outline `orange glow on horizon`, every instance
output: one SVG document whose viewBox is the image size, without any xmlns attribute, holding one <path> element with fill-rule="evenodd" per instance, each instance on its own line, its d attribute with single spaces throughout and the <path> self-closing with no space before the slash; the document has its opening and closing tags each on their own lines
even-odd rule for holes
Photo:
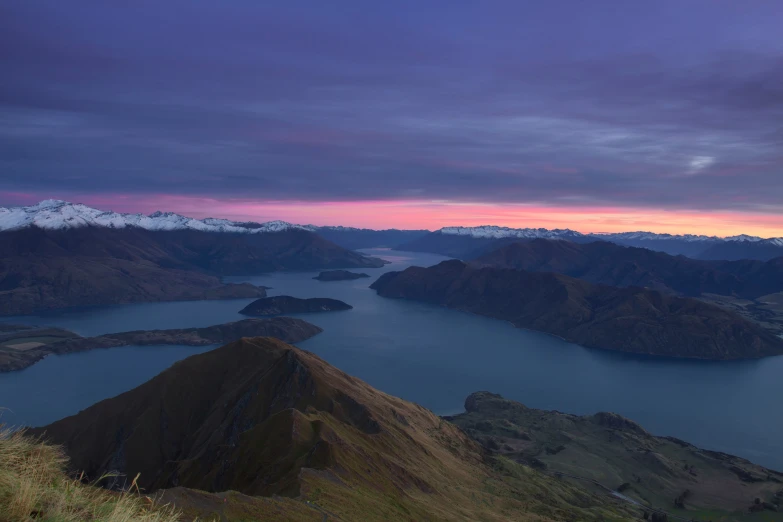
<svg viewBox="0 0 783 522">
<path fill-rule="evenodd" d="M 86 204 L 103 210 L 150 213 L 157 210 L 170 211 L 197 218 L 216 217 L 242 221 L 259 221 L 282 220 L 300 224 L 337 225 L 379 229 L 391 228 L 436 230 L 448 226 L 468 226 L 493 225 L 517 228 L 569 228 L 583 233 L 641 231 L 677 234 L 699 234 L 721 236 L 747 234 L 765 237 L 783 237 L 783 212 L 702 211 L 588 206 L 560 207 L 543 205 L 407 200 L 342 202 L 264 201 L 223 199 L 158 194 L 152 195 L 118 195 L 62 195 L 62 199 Z M 38 197 L 32 194 L 0 193 L 7 198 L 16 197 L 30 204 L 53 196 Z"/>
<path fill-rule="evenodd" d="M 260 201 L 220 199 L 165 195 L 143 196 L 120 195 L 91 197 L 74 199 L 98 208 L 126 212 L 151 212 L 157 210 L 171 211 L 198 218 L 218 217 L 236 220 L 259 221 L 282 220 L 300 224 L 337 225 L 379 229 L 393 228 L 404 229 L 437 229 L 448 226 L 466 226 L 493 225 L 517 228 L 570 228 L 583 233 L 604 232 L 647 231 L 661 233 L 727 236 L 745 234 L 772 237 L 783 237 L 783 217 L 780 213 L 674 210 L 642 208 L 600 207 L 558 207 L 542 205 L 501 204 L 411 200 L 338 202 L 276 201 Z"/>
</svg>

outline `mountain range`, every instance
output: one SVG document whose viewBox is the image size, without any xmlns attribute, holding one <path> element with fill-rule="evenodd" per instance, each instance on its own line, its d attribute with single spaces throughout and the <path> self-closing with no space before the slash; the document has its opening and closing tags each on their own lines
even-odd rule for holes
<svg viewBox="0 0 783 522">
<path fill-rule="evenodd" d="M 697 260 L 682 256 L 675 256 L 643 248 L 627 247 L 604 241 L 587 243 L 542 239 L 535 239 L 527 242 L 514 242 L 482 255 L 474 260 L 477 265 L 541 272 L 554 272 L 600 284 L 623 287 L 636 286 L 691 296 L 699 296 L 703 294 L 715 294 L 754 299 L 765 295 L 783 291 L 783 258 L 777 258 L 766 262 L 749 260 L 739 261 L 711 261 Z"/>
<path fill-rule="evenodd" d="M 702 259 L 723 260 L 756 259 L 765 261 L 783 255 L 783 237 L 763 238 L 744 234 L 726 237 L 686 234 L 676 235 L 637 231 L 633 232 L 584 234 L 570 229 L 516 228 L 493 226 L 461 227 L 445 227 L 435 231 L 387 229 L 383 230 L 338 226 L 299 225 L 281 221 L 271 221 L 262 223 L 214 218 L 196 219 L 169 212 L 156 212 L 149 215 L 120 213 L 98 210 L 82 204 L 75 204 L 59 200 L 47 200 L 31 206 L 0 208 L 0 232 L 31 227 L 61 230 L 87 226 L 111 228 L 138 228 L 153 231 L 194 230 L 206 232 L 228 232 L 240 234 L 256 234 L 289 230 L 303 230 L 313 232 L 330 241 L 349 250 L 377 247 L 388 247 L 400 250 L 431 252 L 463 259 L 470 259 L 508 243 L 542 238 L 549 239 L 560 239 L 581 243 L 599 240 Z"/>
<path fill-rule="evenodd" d="M 393 248 L 429 234 L 430 230 L 401 230 L 395 229 L 375 230 L 371 229 L 337 226 L 324 226 L 306 225 L 305 228 L 338 245 L 351 250 L 380 247 Z"/>
<path fill-rule="evenodd" d="M 87 207 L 56 202 L 45 202 L 36 206 L 0 211 L 0 222 L 5 228 L 0 237 L 0 315 L 17 315 L 68 307 L 156 301 L 264 297 L 264 289 L 248 284 L 223 284 L 221 276 L 254 274 L 278 270 L 309 270 L 319 268 L 363 268 L 384 266 L 380 259 L 368 257 L 341 247 L 304 228 L 279 222 L 260 226 L 228 224 L 223 220 L 194 220 L 171 214 L 156 213 L 148 217 L 94 211 Z"/>
<path fill-rule="evenodd" d="M 511 463 L 495 462 L 461 430 L 418 405 L 385 394 L 338 370 L 312 354 L 271 338 L 248 338 L 179 362 L 143 385 L 31 433 L 64 446 L 73 468 L 93 479 L 113 473 L 101 482 L 109 488 L 124 488 L 136 476 L 135 484 L 148 494 L 162 490 L 163 498 L 200 519 L 243 520 L 541 520 L 621 520 L 630 518 L 634 510 L 606 497 L 580 491 L 577 487 Z M 296 514 L 300 511 L 311 512 L 311 518 Z"/>
<path fill-rule="evenodd" d="M 708 511 L 719 521 L 755 506 L 771 514 L 783 497 L 781 474 L 730 455 L 702 450 L 677 439 L 654 437 L 630 420 L 606 411 L 585 417 L 530 409 L 485 391 L 468 396 L 465 414 L 442 418 L 420 406 L 382 392 L 326 363 L 315 355 L 272 338 L 245 338 L 217 349 L 182 360 L 144 384 L 28 434 L 62 446 L 70 459 L 70 471 L 111 489 L 126 489 L 131 482 L 148 496 L 182 510 L 182 519 L 239 521 L 244 520 L 395 520 L 534 521 L 599 520 L 604 521 L 671 520 L 665 512 L 677 510 L 690 519 L 688 508 Z"/>
<path fill-rule="evenodd" d="M 579 243 L 587 243 L 597 241 L 606 241 L 621 245 L 638 247 L 667 253 L 673 255 L 684 255 L 692 258 L 722 260 L 756 259 L 765 261 L 777 257 L 783 256 L 783 238 L 764 238 L 744 235 L 721 238 L 716 236 L 659 234 L 647 232 L 632 232 L 608 234 L 584 234 L 568 229 L 524 228 L 520 229 L 492 226 L 478 227 L 446 227 L 397 246 L 398 250 L 429 252 L 464 259 L 472 259 L 507 244 L 538 239 L 563 240 Z"/>
<path fill-rule="evenodd" d="M 458 260 L 450 260 L 428 268 L 410 267 L 400 272 L 386 272 L 371 285 L 382 297 L 412 299 L 509 321 L 517 326 L 549 333 L 584 346 L 632 353 L 674 357 L 718 360 L 752 358 L 783 354 L 783 339 L 757 324 L 723 308 L 696 299 L 676 297 L 667 293 L 636 287 L 621 288 L 596 284 L 551 272 L 530 272 L 522 270 L 484 267 L 476 268 Z"/>
</svg>

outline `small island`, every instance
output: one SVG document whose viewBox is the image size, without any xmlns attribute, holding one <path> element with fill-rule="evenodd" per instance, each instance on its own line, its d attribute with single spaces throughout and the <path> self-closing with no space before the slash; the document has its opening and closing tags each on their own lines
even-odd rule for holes
<svg viewBox="0 0 783 522">
<path fill-rule="evenodd" d="M 345 270 L 332 270 L 328 271 L 323 271 L 317 276 L 312 279 L 323 281 L 334 281 L 353 280 L 363 278 L 369 278 L 369 274 L 352 272 Z"/>
<path fill-rule="evenodd" d="M 348 310 L 354 308 L 344 302 L 338 300 L 326 298 L 315 298 L 303 299 L 290 296 L 273 296 L 259 299 L 251 303 L 241 310 L 239 313 L 250 316 L 273 316 L 287 314 Z"/>
<path fill-rule="evenodd" d="M 309 338 L 323 331 L 319 327 L 300 319 L 284 317 L 261 319 L 248 319 L 201 328 L 193 328 L 122 332 L 93 337 L 82 337 L 72 332 L 53 328 L 39 329 L 19 326 L 14 330 L 0 328 L 4 335 L 0 336 L 0 340 L 5 339 L 0 345 L 0 372 L 19 370 L 29 367 L 50 354 L 60 354 L 133 345 L 173 345 L 204 346 L 229 343 L 244 337 L 274 337 L 288 343 L 295 343 Z"/>
</svg>

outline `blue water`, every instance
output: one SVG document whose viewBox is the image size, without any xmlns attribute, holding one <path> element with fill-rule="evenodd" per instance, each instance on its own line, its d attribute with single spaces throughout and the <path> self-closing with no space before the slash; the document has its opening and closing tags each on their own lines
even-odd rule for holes
<svg viewBox="0 0 783 522">
<path fill-rule="evenodd" d="M 440 414 L 460 412 L 466 395 L 476 390 L 489 390 L 534 407 L 583 414 L 612 410 L 636 421 L 655 434 L 676 436 L 703 447 L 739 455 L 783 471 L 783 357 L 737 362 L 707 362 L 649 358 L 581 348 L 544 334 L 517 329 L 504 322 L 414 302 L 380 298 L 367 286 L 381 273 L 411 265 L 428 266 L 446 259 L 437 255 L 368 250 L 393 262 L 382 269 L 365 269 L 373 278 L 336 282 L 322 282 L 311 279 L 317 272 L 271 274 L 233 279 L 273 287 L 269 295 L 285 294 L 301 297 L 332 297 L 355 306 L 351 311 L 299 315 L 324 329 L 323 333 L 299 344 L 334 365 L 384 391 L 418 403 Z M 166 345 L 162 347 L 128 347 L 49 357 L 24 371 L 0 374 L 0 406 L 11 408 L 2 417 L 7 423 L 41 425 L 74 413 L 97 401 L 133 388 L 182 358 L 210 349 Z M 140 329 L 204 326 L 244 318 L 236 312 L 252 300 L 140 304 L 79 310 L 49 315 L 7 318 L 3 321 L 61 326 L 85 335 Z"/>
</svg>

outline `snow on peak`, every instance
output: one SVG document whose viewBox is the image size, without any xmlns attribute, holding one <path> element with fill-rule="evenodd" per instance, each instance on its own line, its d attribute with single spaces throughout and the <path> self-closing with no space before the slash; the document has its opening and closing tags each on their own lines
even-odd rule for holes
<svg viewBox="0 0 783 522">
<path fill-rule="evenodd" d="M 594 234 L 595 236 L 611 240 L 676 240 L 688 242 L 712 242 L 735 241 L 755 242 L 772 241 L 756 236 L 752 236 L 744 234 L 734 236 L 724 237 L 688 234 L 676 235 L 665 233 L 655 233 L 649 232 L 637 231 L 635 232 L 612 233 Z"/>
<path fill-rule="evenodd" d="M 210 218 L 199 220 L 174 213 L 157 211 L 147 216 L 142 214 L 127 214 L 98 210 L 82 204 L 75 204 L 58 200 L 45 200 L 35 205 L 20 207 L 0 208 L 0 231 L 13 230 L 31 227 L 56 230 L 78 228 L 88 226 L 107 228 L 123 228 L 132 227 L 155 231 L 186 230 L 186 229 L 213 232 L 257 233 L 278 232 L 290 229 L 306 229 L 300 226 L 281 221 L 272 221 L 265 223 L 237 222 L 224 219 Z"/>
<path fill-rule="evenodd" d="M 40 210 L 58 208 L 69 204 L 68 202 L 61 200 L 52 199 L 48 199 L 42 201 L 35 205 L 28 208 L 32 208 Z"/>
<path fill-rule="evenodd" d="M 722 241 L 718 236 L 695 235 L 691 234 L 675 235 L 664 233 L 656 233 L 641 231 L 632 231 L 634 232 L 610 233 L 597 233 L 592 235 L 610 240 L 614 239 L 617 240 L 680 240 L 688 242 L 705 241 Z"/>
<path fill-rule="evenodd" d="M 760 237 L 747 235 L 740 235 L 722 238 L 721 237 L 689 234 L 677 235 L 639 231 L 616 233 L 604 233 L 584 234 L 568 229 L 522 228 L 514 228 L 494 226 L 479 226 L 475 227 L 446 227 L 436 231 L 442 234 L 468 236 L 476 238 L 489 238 L 493 239 L 506 238 L 520 238 L 531 239 L 535 238 L 564 239 L 568 240 L 582 237 L 593 238 L 617 242 L 637 240 L 641 241 L 668 240 L 691 242 L 709 242 L 740 241 L 769 243 L 778 246 L 783 246 L 783 238 L 775 238 L 765 239 Z"/>
<path fill-rule="evenodd" d="M 765 240 L 760 237 L 756 236 L 752 236 L 744 234 L 739 235 L 731 236 L 724 238 L 727 241 L 738 241 L 757 242 Z"/>
<path fill-rule="evenodd" d="M 445 227 L 437 231 L 442 234 L 451 235 L 469 236 L 476 238 L 490 238 L 494 239 L 505 238 L 533 238 L 566 239 L 584 236 L 580 233 L 569 229 L 557 229 L 551 230 L 543 228 L 524 228 L 520 229 L 514 228 L 484 225 L 486 226 L 468 227 Z"/>
</svg>

